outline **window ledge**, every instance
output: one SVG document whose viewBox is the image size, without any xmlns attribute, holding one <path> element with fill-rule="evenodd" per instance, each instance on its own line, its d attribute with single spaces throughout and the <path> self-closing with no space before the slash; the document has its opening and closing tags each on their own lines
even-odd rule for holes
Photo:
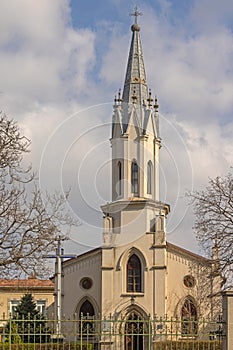
<svg viewBox="0 0 233 350">
<path fill-rule="evenodd" d="M 136 297 L 144 297 L 144 292 L 126 292 L 128 293 L 123 293 L 122 292 L 121 297 L 133 297 L 131 296 Z"/>
</svg>

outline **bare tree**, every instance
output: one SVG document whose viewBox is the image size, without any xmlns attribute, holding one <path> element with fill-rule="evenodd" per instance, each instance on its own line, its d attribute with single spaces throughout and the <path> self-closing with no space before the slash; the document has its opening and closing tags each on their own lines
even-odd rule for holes
<svg viewBox="0 0 233 350">
<path fill-rule="evenodd" d="M 223 281 L 221 274 L 221 272 L 218 267 L 218 262 L 213 259 L 208 259 L 200 256 L 199 259 L 190 257 L 186 261 L 189 272 L 183 277 L 183 288 L 182 292 L 177 293 L 176 287 L 169 292 L 167 310 L 169 312 L 173 311 L 174 303 L 177 305 L 174 316 L 179 318 L 185 316 L 185 318 L 194 318 L 198 316 L 199 319 L 205 318 L 206 319 L 217 320 L 221 312 L 221 289 Z M 195 309 L 192 307 L 195 306 Z"/>
<path fill-rule="evenodd" d="M 0 277 L 19 275 L 20 271 L 29 274 L 36 273 L 45 275 L 45 261 L 42 257 L 55 248 L 55 240 L 58 235 L 65 236 L 71 226 L 78 224 L 77 220 L 67 211 L 66 206 L 67 194 L 63 195 L 58 193 L 51 195 L 47 193 L 42 193 L 38 186 L 36 178 L 30 166 L 23 166 L 23 157 L 25 153 L 29 152 L 30 141 L 25 137 L 20 134 L 17 123 L 1 114 L 0 119 Z"/>
<path fill-rule="evenodd" d="M 232 280 L 233 266 L 233 175 L 230 173 L 223 177 L 217 177 L 213 179 L 209 179 L 209 183 L 205 190 L 201 191 L 196 191 L 190 194 L 194 207 L 195 220 L 194 229 L 198 240 L 204 249 L 210 251 L 212 247 L 216 247 L 219 252 L 220 265 L 223 275 L 227 276 L 229 280 Z"/>
</svg>

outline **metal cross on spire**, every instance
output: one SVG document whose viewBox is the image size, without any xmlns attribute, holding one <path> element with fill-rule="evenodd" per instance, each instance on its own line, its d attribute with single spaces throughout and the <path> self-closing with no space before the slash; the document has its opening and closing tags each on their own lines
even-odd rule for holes
<svg viewBox="0 0 233 350">
<path fill-rule="evenodd" d="M 137 17 L 143 15 L 143 13 L 138 11 L 137 5 L 136 7 L 135 5 L 134 12 L 130 14 L 130 16 L 134 16 L 135 18 L 135 24 L 137 24 Z"/>
</svg>

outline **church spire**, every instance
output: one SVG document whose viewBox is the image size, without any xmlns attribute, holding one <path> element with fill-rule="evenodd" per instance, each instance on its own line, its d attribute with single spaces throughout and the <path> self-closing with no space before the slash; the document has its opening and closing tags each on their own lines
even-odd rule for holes
<svg viewBox="0 0 233 350">
<path fill-rule="evenodd" d="M 132 32 L 132 39 L 129 54 L 123 93 L 119 92 L 115 97 L 113 108 L 111 145 L 112 155 L 112 201 L 101 207 L 104 214 L 104 237 L 106 244 L 122 244 L 124 237 L 135 237 L 135 235 L 140 235 L 144 232 L 155 232 L 155 229 L 160 232 L 161 242 L 164 242 L 165 218 L 169 211 L 169 206 L 160 202 L 159 197 L 159 162 L 161 142 L 159 134 L 159 122 L 158 103 L 157 98 L 153 99 L 151 91 L 147 87 L 140 37 L 140 28 L 137 22 L 138 17 L 140 14 L 136 7 L 132 15 L 136 18 L 131 28 Z"/>
<path fill-rule="evenodd" d="M 137 22 L 139 14 L 137 7 L 132 15 L 135 16 L 135 23 L 131 26 L 132 34 L 132 38 L 127 67 L 123 93 L 119 92 L 114 101 L 114 107 L 112 119 L 112 136 L 111 140 L 112 152 L 112 200 L 127 200 L 130 198 L 142 198 L 154 201 L 159 200 L 159 150 L 161 145 L 159 133 L 159 123 L 158 104 L 157 97 L 154 101 L 152 94 L 147 85 L 140 36 L 140 28 Z"/>
<path fill-rule="evenodd" d="M 130 49 L 127 66 L 124 86 L 123 93 L 123 102 L 127 103 L 131 103 L 136 100 L 138 104 L 142 105 L 144 100 L 145 102 L 148 97 L 148 87 L 147 87 L 145 70 L 140 37 L 140 27 L 137 22 L 137 17 L 143 14 L 138 11 L 137 7 L 135 7 L 134 11 L 131 15 L 135 17 L 135 23 L 131 27 L 132 33 L 132 37 Z"/>
</svg>

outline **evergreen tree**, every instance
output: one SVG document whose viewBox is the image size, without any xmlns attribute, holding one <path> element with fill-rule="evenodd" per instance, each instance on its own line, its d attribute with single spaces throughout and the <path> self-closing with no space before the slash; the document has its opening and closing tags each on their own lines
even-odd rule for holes
<svg viewBox="0 0 233 350">
<path fill-rule="evenodd" d="M 44 317 L 36 308 L 36 303 L 34 302 L 32 294 L 25 294 L 22 298 L 13 315 L 7 326 L 7 334 L 12 333 L 12 341 L 14 336 L 12 325 L 16 325 L 16 329 L 17 333 L 21 338 L 23 343 L 42 343 L 49 341 L 48 328 L 46 324 L 46 321 Z M 11 332 L 9 331 L 11 326 Z"/>
<path fill-rule="evenodd" d="M 36 304 L 33 298 L 32 294 L 25 294 L 22 298 L 19 304 L 16 309 L 16 314 L 17 314 L 19 319 L 28 319 L 26 318 L 30 317 L 30 319 L 34 319 L 35 317 L 39 316 L 40 313 L 39 312 L 36 308 Z"/>
<path fill-rule="evenodd" d="M 14 320 L 10 320 L 11 324 L 8 323 L 6 333 L 8 333 L 5 340 L 6 343 L 9 343 L 11 339 L 11 344 L 21 344 L 22 342 L 22 340 L 19 334 L 18 333 L 18 327 L 15 321 Z M 10 328 L 11 326 L 11 332 L 9 332 Z M 11 336 L 8 334 L 11 333 Z"/>
</svg>

